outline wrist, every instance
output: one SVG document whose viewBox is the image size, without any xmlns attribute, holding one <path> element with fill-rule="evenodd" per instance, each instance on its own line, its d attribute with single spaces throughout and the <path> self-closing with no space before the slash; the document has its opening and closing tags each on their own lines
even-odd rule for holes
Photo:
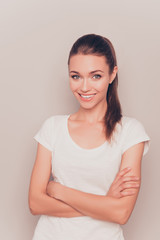
<svg viewBox="0 0 160 240">
<path fill-rule="evenodd" d="M 55 196 L 57 199 L 65 202 L 67 194 L 69 194 L 68 191 L 69 187 L 66 186 L 61 184 L 61 190 L 57 192 L 56 196 Z"/>
<path fill-rule="evenodd" d="M 70 204 L 70 200 L 71 202 L 74 198 L 76 194 L 76 189 L 71 188 L 63 185 L 62 190 L 60 193 L 59 197 L 58 195 L 59 199 L 60 200 L 68 204 Z"/>
</svg>

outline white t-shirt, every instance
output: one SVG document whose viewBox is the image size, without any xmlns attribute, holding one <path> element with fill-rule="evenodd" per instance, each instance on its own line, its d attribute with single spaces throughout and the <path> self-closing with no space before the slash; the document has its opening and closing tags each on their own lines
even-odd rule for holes
<svg viewBox="0 0 160 240">
<path fill-rule="evenodd" d="M 129 148 L 137 143 L 145 141 L 143 156 L 147 153 L 150 143 L 150 139 L 146 133 L 142 124 L 134 118 L 123 116 L 122 119 L 122 126 L 119 122 L 116 126 L 116 131 L 114 134 L 114 141 L 111 145 L 106 141 L 98 147 L 90 149 L 83 148 L 74 142 L 69 133 L 68 128 L 68 119 L 70 115 L 55 115 L 46 119 L 37 133 L 33 138 L 52 152 L 52 172 L 54 181 L 59 182 L 64 185 L 84 192 L 102 195 L 106 195 L 106 194 L 118 171 L 120 166 L 122 154 Z M 124 240 L 123 231 L 119 224 L 100 220 L 86 216 L 75 217 L 69 218 L 53 216 L 41 215 L 36 227 L 33 238 L 32 240 L 93 240 Z"/>
</svg>

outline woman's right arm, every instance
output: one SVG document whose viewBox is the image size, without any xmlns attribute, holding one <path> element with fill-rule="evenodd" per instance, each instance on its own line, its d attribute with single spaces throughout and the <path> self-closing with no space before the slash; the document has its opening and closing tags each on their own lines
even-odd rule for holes
<svg viewBox="0 0 160 240">
<path fill-rule="evenodd" d="M 38 142 L 37 153 L 35 163 L 33 168 L 30 182 L 28 199 L 29 203 L 30 212 L 34 215 L 46 215 L 62 217 L 74 217 L 83 216 L 85 215 L 81 213 L 67 204 L 61 201 L 51 197 L 47 195 L 46 190 L 48 183 L 51 171 L 51 166 L 52 152 L 39 143 Z"/>
</svg>

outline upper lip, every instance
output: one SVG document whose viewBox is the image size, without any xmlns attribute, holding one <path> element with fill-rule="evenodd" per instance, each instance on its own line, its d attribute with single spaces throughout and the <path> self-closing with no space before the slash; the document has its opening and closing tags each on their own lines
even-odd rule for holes
<svg viewBox="0 0 160 240">
<path fill-rule="evenodd" d="M 81 95 L 88 96 L 89 95 L 93 95 L 97 93 L 86 94 L 82 93 L 78 93 Z"/>
</svg>

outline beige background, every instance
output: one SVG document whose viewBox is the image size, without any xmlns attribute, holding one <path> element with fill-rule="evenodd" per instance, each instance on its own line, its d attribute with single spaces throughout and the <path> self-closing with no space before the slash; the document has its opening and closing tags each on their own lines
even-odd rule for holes
<svg viewBox="0 0 160 240">
<path fill-rule="evenodd" d="M 159 102 L 160 98 L 160 65 L 159 61 L 160 51 L 160 30 L 160 1 L 132 0 L 109 1 L 77 0 L 59 1 L 53 0 L 22 0 L 0 0 L 0 77 L 1 85 L 0 89 L 1 119 L 0 127 L 1 145 L 1 158 L 0 189 L 1 193 L 0 202 L 1 209 L 0 214 L 0 239 L 7 240 L 30 240 L 39 217 L 31 215 L 28 206 L 28 190 L 31 173 L 35 158 L 37 144 L 33 137 L 40 127 L 43 121 L 48 117 L 55 114 L 67 114 L 75 112 L 79 106 L 69 88 L 68 77 L 67 60 L 70 48 L 76 39 L 84 34 L 95 33 L 103 35 L 109 38 L 115 47 L 118 59 L 119 73 L 119 94 L 123 109 L 123 114 L 134 117 L 141 121 L 151 139 L 150 150 L 143 160 L 142 173 L 142 187 L 133 213 L 127 224 L 123 226 L 126 240 L 158 240 L 160 233 L 160 192 L 159 183 L 160 153 L 158 145 L 160 114 Z"/>
</svg>

